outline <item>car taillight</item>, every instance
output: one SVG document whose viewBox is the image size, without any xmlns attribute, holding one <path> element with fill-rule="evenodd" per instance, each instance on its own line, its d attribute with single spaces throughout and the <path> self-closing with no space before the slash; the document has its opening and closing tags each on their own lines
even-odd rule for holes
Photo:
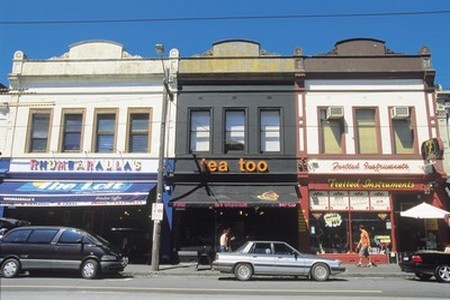
<svg viewBox="0 0 450 300">
<path fill-rule="evenodd" d="M 421 256 L 417 255 L 413 255 L 411 259 L 412 262 L 415 263 L 422 263 L 422 261 L 423 261 Z"/>
</svg>

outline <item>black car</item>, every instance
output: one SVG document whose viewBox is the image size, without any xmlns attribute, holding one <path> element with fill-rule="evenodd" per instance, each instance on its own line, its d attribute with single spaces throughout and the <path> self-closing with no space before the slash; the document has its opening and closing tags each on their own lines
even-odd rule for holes
<svg viewBox="0 0 450 300">
<path fill-rule="evenodd" d="M 68 227 L 44 226 L 26 226 L 16 228 L 7 232 L 0 241 L 0 258 L 1 272 L 4 277 L 8 278 L 17 276 L 21 271 L 44 270 L 74 270 L 79 271 L 84 278 L 91 279 L 102 273 L 120 272 L 126 267 L 128 260 L 119 250 L 114 248 L 110 243 L 99 236 L 80 229 Z"/>
<path fill-rule="evenodd" d="M 424 280 L 428 280 L 434 276 L 440 282 L 450 283 L 450 253 L 443 252 L 439 251 L 420 251 L 413 254 L 405 255 L 402 260 L 399 264 L 402 271 L 410 273 L 414 273 L 419 279 Z"/>
</svg>

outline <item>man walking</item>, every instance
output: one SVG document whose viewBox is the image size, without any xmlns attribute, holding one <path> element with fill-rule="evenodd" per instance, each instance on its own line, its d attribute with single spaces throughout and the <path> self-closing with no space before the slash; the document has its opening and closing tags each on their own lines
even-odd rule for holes
<svg viewBox="0 0 450 300">
<path fill-rule="evenodd" d="M 359 227 L 360 234 L 360 238 L 359 242 L 357 246 L 357 249 L 359 249 L 359 261 L 357 265 L 357 266 L 361 266 L 362 264 L 362 259 L 365 258 L 368 260 L 367 268 L 368 267 L 376 266 L 375 265 L 371 260 L 369 252 L 370 248 L 370 238 L 369 234 L 362 224 Z"/>
</svg>

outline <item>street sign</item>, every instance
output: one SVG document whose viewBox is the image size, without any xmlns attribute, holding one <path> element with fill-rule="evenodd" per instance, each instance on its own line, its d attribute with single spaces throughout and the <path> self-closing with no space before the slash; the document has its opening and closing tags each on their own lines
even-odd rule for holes
<svg viewBox="0 0 450 300">
<path fill-rule="evenodd" d="M 162 221 L 163 219 L 164 206 L 163 203 L 153 203 L 152 206 L 152 220 L 155 221 Z"/>
</svg>

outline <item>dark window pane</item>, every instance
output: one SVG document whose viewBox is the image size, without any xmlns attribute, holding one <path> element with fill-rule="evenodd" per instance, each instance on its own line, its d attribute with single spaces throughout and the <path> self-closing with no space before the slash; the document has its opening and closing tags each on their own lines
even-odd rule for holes
<svg viewBox="0 0 450 300">
<path fill-rule="evenodd" d="M 22 243 L 26 241 L 28 237 L 31 232 L 31 230 L 20 230 L 9 233 L 7 236 L 5 236 L 2 241 L 2 242 L 6 243 Z"/>
<path fill-rule="evenodd" d="M 130 126 L 128 152 L 148 152 L 149 128 L 149 121 L 150 115 L 147 113 L 134 113 L 130 115 Z"/>
<path fill-rule="evenodd" d="M 82 114 L 66 114 L 64 117 L 64 122 L 63 145 L 62 152 L 69 151 L 79 151 L 81 144 L 82 120 Z"/>
<path fill-rule="evenodd" d="M 30 243 L 50 243 L 58 231 L 59 230 L 35 230 L 31 235 L 28 241 Z"/>
<path fill-rule="evenodd" d="M 83 236 L 78 232 L 74 230 L 66 230 L 62 235 L 60 238 L 59 243 L 80 243 L 82 240 Z"/>
<path fill-rule="evenodd" d="M 30 145 L 29 152 L 42 152 L 46 151 L 47 147 L 48 139 L 49 128 L 50 114 L 46 113 L 36 113 L 32 115 L 32 120 L 30 141 Z"/>
</svg>

